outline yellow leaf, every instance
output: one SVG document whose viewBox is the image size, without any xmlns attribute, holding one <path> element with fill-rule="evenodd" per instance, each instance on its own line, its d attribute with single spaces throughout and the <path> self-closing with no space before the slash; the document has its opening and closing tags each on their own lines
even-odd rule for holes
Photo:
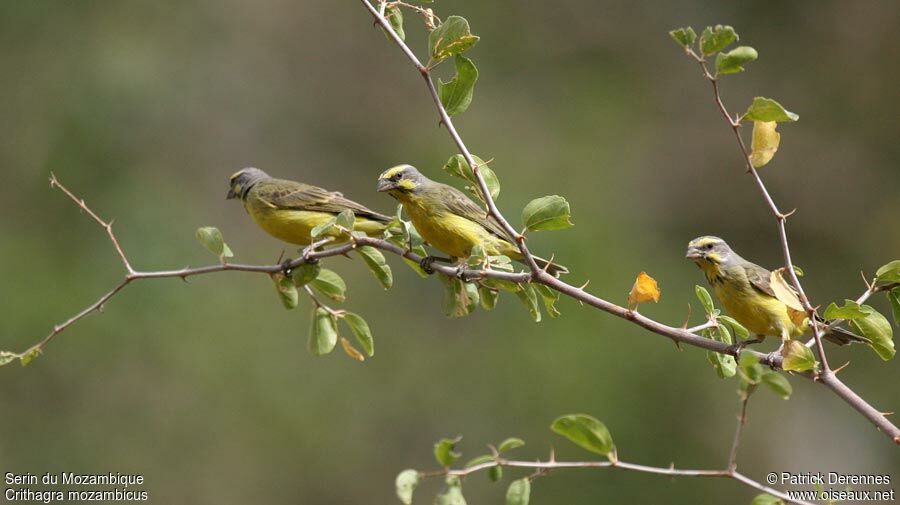
<svg viewBox="0 0 900 505">
<path fill-rule="evenodd" d="M 776 131 L 777 125 L 776 121 L 766 122 L 754 121 L 752 136 L 750 160 L 753 167 L 759 168 L 770 162 L 778 149 L 780 141 L 780 134 Z"/>
<path fill-rule="evenodd" d="M 777 299 L 792 309 L 805 314 L 805 310 L 793 288 L 786 282 L 783 276 L 784 268 L 780 268 L 771 272 L 770 281 L 770 285 Z"/>
<path fill-rule="evenodd" d="M 628 298 L 628 305 L 630 309 L 634 309 L 639 304 L 651 301 L 658 302 L 660 298 L 660 292 L 656 280 L 644 272 L 641 272 L 637 277 Z"/>
<path fill-rule="evenodd" d="M 343 349 L 346 354 L 353 359 L 361 362 L 365 360 L 365 357 L 355 348 L 352 345 L 345 337 L 341 337 L 340 341 Z"/>
</svg>

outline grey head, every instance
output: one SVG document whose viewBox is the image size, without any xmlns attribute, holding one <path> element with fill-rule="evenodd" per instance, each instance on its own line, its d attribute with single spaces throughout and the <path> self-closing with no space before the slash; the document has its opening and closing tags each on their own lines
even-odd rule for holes
<svg viewBox="0 0 900 505">
<path fill-rule="evenodd" d="M 243 199 L 252 186 L 261 180 L 271 178 L 268 174 L 257 168 L 249 167 L 240 170 L 232 175 L 229 180 L 229 190 L 226 196 L 227 199 L 239 198 Z"/>
<path fill-rule="evenodd" d="M 689 241 L 686 258 L 698 264 L 705 262 L 717 264 L 727 264 L 740 258 L 723 239 L 713 236 L 702 236 Z"/>
</svg>

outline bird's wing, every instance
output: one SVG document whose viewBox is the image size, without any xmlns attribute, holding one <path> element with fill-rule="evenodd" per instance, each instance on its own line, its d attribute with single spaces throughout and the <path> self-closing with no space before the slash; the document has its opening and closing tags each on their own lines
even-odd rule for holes
<svg viewBox="0 0 900 505">
<path fill-rule="evenodd" d="M 441 184 L 440 190 L 444 197 L 442 198 L 449 211 L 456 215 L 466 218 L 485 228 L 489 232 L 505 240 L 509 240 L 508 234 L 503 229 L 500 224 L 481 207 L 459 190 L 451 186 Z"/>
<path fill-rule="evenodd" d="M 391 218 L 371 210 L 360 204 L 344 197 L 341 193 L 328 191 L 322 188 L 287 180 L 272 180 L 260 185 L 256 192 L 259 198 L 269 205 L 281 209 L 287 209 L 323 212 L 337 214 L 346 209 L 352 210 L 356 216 L 365 217 L 376 221 L 389 222 Z"/>
<path fill-rule="evenodd" d="M 765 294 L 775 297 L 777 296 L 771 285 L 771 272 L 761 266 L 747 262 L 744 267 L 747 277 L 752 286 Z"/>
</svg>

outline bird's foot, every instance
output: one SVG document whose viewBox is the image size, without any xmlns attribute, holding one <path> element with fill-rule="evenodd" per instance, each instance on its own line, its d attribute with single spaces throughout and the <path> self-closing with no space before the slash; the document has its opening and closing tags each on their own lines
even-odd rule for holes
<svg viewBox="0 0 900 505">
<path fill-rule="evenodd" d="M 434 273 L 434 268 L 433 270 L 432 264 L 438 259 L 433 256 L 427 256 L 421 259 L 419 264 L 422 270 L 426 273 L 430 275 Z"/>
<path fill-rule="evenodd" d="M 286 258 L 285 260 L 281 262 L 281 268 L 282 272 L 286 275 L 289 275 L 291 271 L 291 264 L 294 260 L 290 258 Z"/>
</svg>

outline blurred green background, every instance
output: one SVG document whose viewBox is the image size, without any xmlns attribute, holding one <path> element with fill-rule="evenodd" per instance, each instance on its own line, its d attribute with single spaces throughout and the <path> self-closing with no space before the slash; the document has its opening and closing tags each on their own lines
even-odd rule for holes
<svg viewBox="0 0 900 505">
<path fill-rule="evenodd" d="M 521 458 L 546 457 L 552 444 L 565 460 L 591 457 L 547 430 L 556 415 L 585 411 L 607 422 L 623 460 L 653 465 L 710 468 L 724 466 L 737 412 L 736 382 L 719 380 L 700 350 L 677 351 L 670 342 L 618 319 L 563 300 L 563 318 L 533 324 L 518 301 L 506 295 L 495 312 L 452 321 L 442 316 L 440 282 L 420 279 L 394 257 L 395 288 L 385 293 L 359 261 L 329 260 L 351 285 L 345 308 L 366 315 L 376 335 L 376 357 L 360 365 L 338 352 L 320 359 L 306 353 L 309 306 L 286 312 L 265 275 L 231 273 L 181 280 L 143 281 L 129 287 L 105 308 L 62 334 L 32 366 L 0 368 L 0 471 L 139 472 L 156 503 L 394 503 L 393 478 L 403 468 L 433 469 L 432 442 L 462 433 L 464 458 L 510 435 L 526 439 Z M 569 265 L 573 284 L 590 279 L 593 293 L 622 304 L 637 272 L 645 270 L 661 282 L 662 301 L 641 311 L 673 325 L 683 322 L 701 274 L 683 258 L 686 241 L 700 234 L 721 234 L 745 257 L 772 268 L 782 263 L 774 221 L 744 170 L 732 137 L 712 104 L 709 86 L 666 34 L 681 25 L 732 24 L 761 59 L 723 83 L 726 105 L 741 112 L 755 95 L 773 96 L 802 117 L 799 123 L 781 126 L 782 148 L 763 174 L 781 208 L 800 210 L 788 223 L 795 261 L 806 270 L 805 287 L 816 304 L 856 296 L 865 288 L 859 275 L 900 256 L 897 65 L 886 64 L 900 44 L 900 4 L 884 2 L 539 2 L 448 0 L 433 5 L 439 15 L 464 14 L 482 40 L 469 54 L 481 71 L 472 107 L 456 123 L 473 152 L 490 159 L 504 186 L 498 205 L 516 223 L 523 204 L 541 194 L 563 194 L 571 201 L 576 228 L 532 236 L 531 249 Z M 51 170 L 102 216 L 115 219 L 117 234 L 137 269 L 152 270 L 214 262 L 193 237 L 197 226 L 218 225 L 241 262 L 272 263 L 286 247 L 255 228 L 238 204 L 224 199 L 228 175 L 245 165 L 338 190 L 376 209 L 392 212 L 394 201 L 374 192 L 375 177 L 385 168 L 404 161 L 447 183 L 440 167 L 455 151 L 417 74 L 356 1 L 4 2 L 0 8 L 0 157 L 5 181 L 0 192 L 1 349 L 21 351 L 117 283 L 124 272 L 101 229 L 46 183 Z M 792 379 L 796 394 L 788 403 L 763 390 L 753 399 L 739 463 L 742 471 L 760 480 L 770 471 L 900 473 L 898 449 L 840 400 L 807 380 Z M 690 503 L 748 503 L 755 492 L 730 481 L 663 478 L 620 471 L 559 471 L 534 483 L 532 503 Z M 832 363 L 852 362 L 843 379 L 881 410 L 898 410 L 898 362 L 883 363 L 867 348 L 830 349 Z M 464 484 L 469 503 L 499 503 L 506 489 L 478 474 Z M 419 19 L 407 14 L 408 41 L 421 56 L 426 45 Z M 435 478 L 416 494 L 428 504 L 441 483 Z"/>
</svg>

